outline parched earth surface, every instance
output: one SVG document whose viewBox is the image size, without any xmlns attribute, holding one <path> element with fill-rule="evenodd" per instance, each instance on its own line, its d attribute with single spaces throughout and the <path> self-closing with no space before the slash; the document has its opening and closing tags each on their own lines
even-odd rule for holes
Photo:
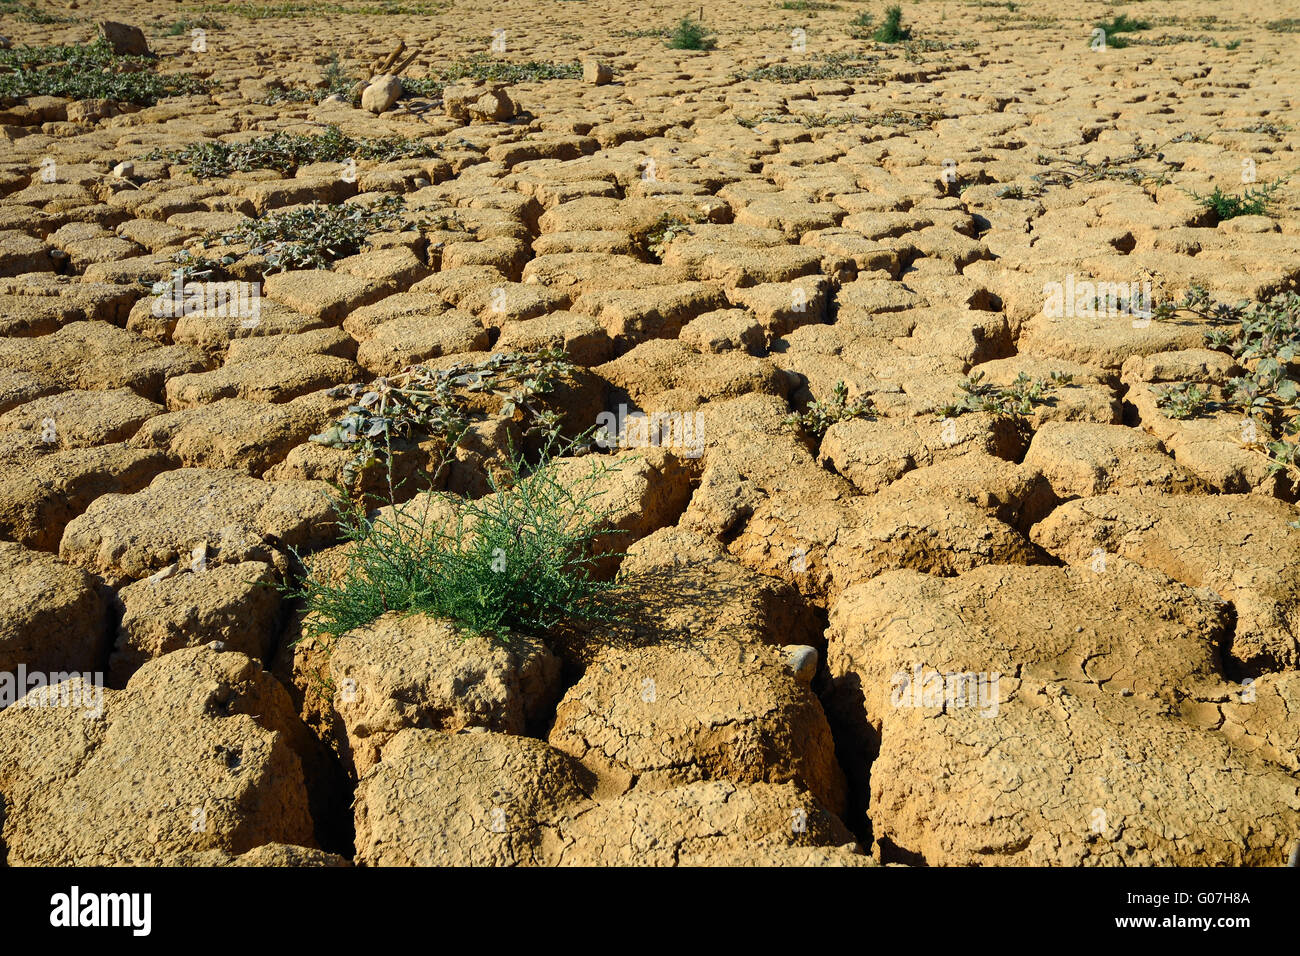
<svg viewBox="0 0 1300 956">
<path fill-rule="evenodd" d="M 1205 349 L 1206 322 L 1045 313 L 1049 282 L 1149 283 L 1157 303 L 1201 285 L 1222 301 L 1256 300 L 1300 286 L 1300 179 L 1281 185 L 1271 213 L 1219 221 L 1192 194 L 1240 191 L 1247 166 L 1263 184 L 1299 169 L 1300 42 L 1271 3 L 1152 0 L 1134 6 L 1153 26 L 1101 51 L 1090 44 L 1093 22 L 1123 8 L 1068 0 L 909 2 L 910 45 L 855 38 L 851 20 L 884 5 L 723 0 L 705 9 L 715 50 L 670 50 L 666 34 L 698 5 L 621 0 L 205 6 L 41 2 L 52 23 L 0 4 L 8 44 L 88 43 L 101 16 L 141 25 L 162 72 L 190 71 L 214 86 L 143 108 L 38 96 L 0 102 L 0 575 L 8 585 L 0 617 L 0 762 L 0 857 L 10 865 L 153 863 L 211 865 L 1282 865 L 1300 834 L 1300 535 L 1294 489 L 1243 443 L 1233 415 L 1173 419 L 1154 398 L 1161 384 L 1235 375 L 1227 356 Z M 330 644 L 303 637 L 301 610 L 280 591 L 303 556 L 323 575 L 341 555 L 329 490 L 345 455 L 311 442 L 345 407 L 329 390 L 403 369 L 562 347 L 581 371 L 564 410 L 585 420 L 622 408 L 690 414 L 696 444 L 622 450 L 609 482 L 630 623 L 500 643 L 428 617 L 388 614 Z M 379 234 L 358 256 L 266 277 L 257 323 L 201 312 L 160 320 L 150 290 L 201 237 L 270 211 L 398 195 L 425 217 L 421 229 Z M 427 140 L 433 156 L 197 177 L 172 151 L 280 132 L 315 135 L 330 125 L 353 137 Z M 404 75 L 425 78 L 471 58 L 530 66 L 506 83 L 463 79 L 379 113 L 284 92 L 318 89 L 332 54 L 357 73 L 401 41 L 418 54 Z M 1068 374 L 1021 422 L 945 412 L 972 371 L 991 384 Z M 452 493 L 477 496 L 517 429 L 481 426 L 447 479 Z M 842 384 L 875 411 L 812 433 L 787 419 Z M 56 679 L 13 704 L 17 676 Z M 267 262 L 246 258 L 238 277 L 261 283 Z"/>
</svg>

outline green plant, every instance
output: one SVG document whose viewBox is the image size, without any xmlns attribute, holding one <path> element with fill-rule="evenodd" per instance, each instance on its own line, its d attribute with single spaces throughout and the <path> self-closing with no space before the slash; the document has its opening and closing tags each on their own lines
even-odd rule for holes
<svg viewBox="0 0 1300 956">
<path fill-rule="evenodd" d="M 396 159 L 432 157 L 438 154 L 431 142 L 400 137 L 386 137 L 375 139 L 356 139 L 343 134 L 338 127 L 330 125 L 321 135 L 315 137 L 278 132 L 241 142 L 216 141 L 192 144 L 166 156 L 173 162 L 187 164 L 192 175 L 199 179 L 223 178 L 235 171 L 271 169 L 290 174 L 301 165 L 320 162 L 340 162 L 349 158 L 388 162 Z"/>
<path fill-rule="evenodd" d="M 1264 25 L 1267 30 L 1274 32 L 1280 32 L 1291 33 L 1300 32 L 1300 18 L 1284 18 L 1278 20 L 1266 22 Z"/>
<path fill-rule="evenodd" d="M 1275 139 L 1281 139 L 1285 133 L 1291 131 L 1294 127 L 1289 124 L 1261 120 L 1260 122 L 1240 128 L 1236 131 L 1270 136 Z"/>
<path fill-rule="evenodd" d="M 332 205 L 311 204 L 281 212 L 271 212 L 257 219 L 246 219 L 235 229 L 208 239 L 224 245 L 237 244 L 247 245 L 251 254 L 265 256 L 270 272 L 298 269 L 325 268 L 334 260 L 358 253 L 371 234 L 383 231 L 399 231 L 413 226 L 404 216 L 405 205 L 401 197 L 388 195 L 370 205 L 351 203 Z"/>
<path fill-rule="evenodd" d="M 1105 31 L 1108 37 L 1115 34 L 1135 32 L 1151 29 L 1151 22 L 1131 18 L 1126 14 L 1120 13 L 1109 21 L 1099 21 L 1094 26 Z"/>
<path fill-rule="evenodd" d="M 158 36 L 171 37 L 189 35 L 194 29 L 201 29 L 207 31 L 218 31 L 224 29 L 221 22 L 209 16 L 201 16 L 196 18 L 186 17 L 176 21 L 166 26 L 159 31 Z"/>
<path fill-rule="evenodd" d="M 1046 393 L 1056 387 L 1070 384 L 1071 376 L 1055 371 L 1051 372 L 1047 380 L 1033 378 L 1022 371 L 1010 385 L 1000 386 L 983 382 L 983 373 L 977 370 L 970 373 L 960 387 L 962 395 L 957 403 L 944 406 L 940 413 L 943 418 L 956 417 L 967 412 L 981 412 L 990 414 L 997 419 L 1022 419 L 1032 413 L 1035 406 L 1049 404 L 1051 400 Z"/>
<path fill-rule="evenodd" d="M 51 13 L 29 4 L 21 4 L 12 1 L 0 3 L 0 13 L 15 15 L 21 20 L 25 22 L 42 25 L 79 22 L 77 17 L 66 17 Z"/>
<path fill-rule="evenodd" d="M 512 62 L 477 54 L 451 64 L 444 69 L 424 77 L 403 77 L 404 95 L 439 97 L 445 87 L 463 80 L 513 84 L 564 79 L 579 79 L 583 75 L 580 61 L 557 63 L 540 61 Z"/>
<path fill-rule="evenodd" d="M 305 636 L 337 638 L 389 612 L 424 613 L 448 619 L 472 631 L 507 640 L 511 631 L 541 636 L 565 620 L 616 620 L 618 616 L 610 598 L 620 585 L 595 576 L 595 539 L 610 533 L 607 509 L 599 508 L 602 478 L 612 469 L 595 455 L 587 472 L 565 481 L 547 446 L 537 467 L 531 468 L 522 456 L 509 455 L 507 481 L 489 475 L 490 494 L 472 501 L 437 492 L 372 512 L 373 498 L 334 499 L 342 538 L 351 544 L 343 573 L 329 581 L 310 574 L 291 596 L 303 599 Z"/>
<path fill-rule="evenodd" d="M 627 38 L 661 38 L 666 39 L 672 36 L 672 31 L 667 28 L 647 28 L 631 30 L 623 29 L 616 31 L 615 35 Z"/>
<path fill-rule="evenodd" d="M 1276 201 L 1276 193 L 1285 182 L 1285 178 L 1279 178 L 1270 183 L 1258 188 L 1247 187 L 1240 196 L 1223 192 L 1217 184 L 1212 193 L 1205 195 L 1193 192 L 1189 192 L 1193 199 L 1205 209 L 1213 211 L 1218 221 L 1223 221 L 1241 216 L 1254 215 L 1270 215 L 1272 207 Z"/>
<path fill-rule="evenodd" d="M 1132 19 L 1125 14 L 1121 13 L 1108 22 L 1100 21 L 1094 24 L 1094 31 L 1102 31 L 1104 44 L 1113 48 L 1122 49 L 1129 45 L 1128 40 L 1121 34 L 1132 33 L 1149 29 L 1151 25 L 1148 21 Z"/>
<path fill-rule="evenodd" d="M 831 397 L 825 402 L 815 400 L 808 403 L 803 412 L 790 415 L 785 418 L 785 423 L 799 426 L 819 441 L 831 425 L 841 421 L 860 418 L 874 418 L 875 410 L 869 397 L 862 397 L 849 402 L 847 385 L 842 381 L 837 381 L 833 388 Z"/>
<path fill-rule="evenodd" d="M 315 103 L 323 99 L 323 94 L 318 90 L 312 90 L 275 86 L 262 98 L 258 102 L 262 105 L 275 105 L 283 103 Z"/>
<path fill-rule="evenodd" d="M 1293 292 L 1280 293 L 1265 301 L 1234 304 L 1214 302 L 1205 288 L 1193 286 L 1181 301 L 1159 305 L 1153 316 L 1167 322 L 1185 312 L 1212 323 L 1205 335 L 1208 347 L 1227 353 L 1243 368 L 1246 374 L 1230 379 L 1223 390 L 1225 407 L 1243 413 L 1242 443 L 1269 459 L 1271 472 L 1286 472 L 1293 481 L 1300 479 L 1300 379 L 1295 366 L 1300 356 L 1300 295 Z M 1166 400 L 1175 411 L 1183 411 L 1182 394 L 1176 393 Z M 1188 382 L 1181 387 L 1188 393 L 1206 391 Z M 1192 403 L 1188 411 L 1193 415 L 1204 409 Z"/>
<path fill-rule="evenodd" d="M 848 24 L 850 36 L 855 39 L 863 40 L 869 38 L 874 31 L 874 16 L 870 12 L 862 11 L 853 19 Z"/>
<path fill-rule="evenodd" d="M 640 245 L 650 259 L 655 262 L 661 262 L 663 254 L 667 246 L 672 240 L 681 235 L 690 234 L 691 222 L 677 215 L 665 213 L 640 237 Z"/>
<path fill-rule="evenodd" d="M 716 44 L 716 38 L 703 24 L 688 17 L 682 18 L 678 23 L 668 41 L 667 46 L 672 49 L 705 51 L 713 49 Z"/>
<path fill-rule="evenodd" d="M 1177 383 L 1156 390 L 1157 407 L 1164 411 L 1168 417 L 1181 420 L 1197 417 L 1204 412 L 1209 402 L 1209 395 L 1207 391 L 1194 383 Z"/>
<path fill-rule="evenodd" d="M 878 43 L 894 43 L 911 39 L 911 29 L 902 25 L 902 11 L 900 6 L 896 5 L 887 8 L 884 21 L 871 37 Z"/>
<path fill-rule="evenodd" d="M 332 51 L 330 60 L 323 72 L 324 87 L 321 98 L 332 95 L 339 95 L 350 98 L 359 80 L 344 68 L 337 53 Z"/>
<path fill-rule="evenodd" d="M 548 350 L 537 353 L 500 353 L 478 362 L 461 362 L 439 370 L 420 365 L 410 367 L 398 375 L 383 377 L 368 385 L 344 385 L 330 390 L 330 397 L 350 397 L 353 403 L 344 415 L 322 433 L 310 436 L 312 442 L 351 451 L 355 454 L 347 466 L 348 477 L 389 460 L 394 441 L 441 438 L 449 445 L 455 444 L 474 419 L 475 399 L 493 395 L 502 402 L 497 415 L 521 422 L 529 435 L 540 435 L 550 445 L 560 434 L 561 415 L 535 401 L 574 373 L 574 368 L 562 351 Z"/>
<path fill-rule="evenodd" d="M 160 74 L 153 72 L 155 62 L 152 58 L 115 55 L 105 41 L 99 40 L 80 46 L 21 47 L 0 51 L 0 96 L 18 97 L 47 95 L 79 99 L 107 99 L 145 106 L 152 105 L 164 97 L 202 92 L 208 89 L 208 83 L 189 73 Z"/>
<path fill-rule="evenodd" d="M 845 53 L 827 55 L 810 61 L 793 64 L 780 63 L 756 68 L 742 74 L 736 74 L 737 79 L 743 80 L 788 83 L 827 79 L 844 79 L 870 76 L 876 72 L 876 59 L 864 60 L 857 56 Z"/>
</svg>

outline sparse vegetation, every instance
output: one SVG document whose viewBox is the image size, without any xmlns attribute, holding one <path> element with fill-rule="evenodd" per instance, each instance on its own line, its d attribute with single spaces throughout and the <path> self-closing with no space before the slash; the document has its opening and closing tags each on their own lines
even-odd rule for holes
<svg viewBox="0 0 1300 956">
<path fill-rule="evenodd" d="M 456 444 L 475 418 L 473 399 L 491 395 L 501 399 L 500 416 L 519 420 L 529 435 L 540 435 L 548 445 L 558 440 L 561 416 L 535 402 L 575 371 L 563 352 L 554 350 L 531 354 L 499 353 L 479 362 L 462 362 L 438 370 L 419 365 L 367 385 L 340 386 L 331 391 L 332 398 L 350 397 L 353 403 L 342 418 L 310 440 L 318 443 L 355 452 L 347 470 L 350 475 L 389 462 L 393 442 L 442 438 L 449 446 Z"/>
<path fill-rule="evenodd" d="M 531 61 L 516 63 L 488 57 L 480 54 L 455 62 L 440 72 L 423 77 L 403 77 L 403 87 L 406 94 L 431 97 L 440 97 L 445 87 L 464 80 L 513 84 L 561 79 L 579 79 L 582 75 L 582 64 L 577 61 L 558 63 Z"/>
<path fill-rule="evenodd" d="M 1129 45 L 1123 34 L 1133 33 L 1150 29 L 1151 25 L 1149 21 L 1133 19 L 1126 14 L 1120 13 L 1109 21 L 1099 21 L 1094 25 L 1094 29 L 1103 31 L 1105 45 L 1119 50 Z"/>
<path fill-rule="evenodd" d="M 373 204 L 349 203 L 326 205 L 315 203 L 281 212 L 271 212 L 257 219 L 247 219 L 235 229 L 206 240 L 223 245 L 246 245 L 250 254 L 265 256 L 269 272 L 297 269 L 326 268 L 333 261 L 359 252 L 370 235 L 383 231 L 396 231 L 413 227 L 406 218 L 404 201 L 399 196 L 386 196 Z"/>
<path fill-rule="evenodd" d="M 1276 193 L 1286 181 L 1281 177 L 1269 183 L 1259 187 L 1247 187 L 1240 196 L 1223 192 L 1217 184 L 1210 194 L 1189 193 L 1196 202 L 1204 208 L 1213 212 L 1219 222 L 1242 216 L 1257 215 L 1271 215 L 1272 208 L 1276 202 Z"/>
<path fill-rule="evenodd" d="M 681 235 L 685 235 L 690 233 L 692 223 L 676 215 L 663 214 L 640 239 L 640 244 L 650 259 L 655 262 L 661 262 L 664 250 L 671 241 Z"/>
<path fill-rule="evenodd" d="M 822 438 L 829 427 L 837 422 L 861 418 L 874 418 L 875 410 L 869 397 L 860 397 L 850 401 L 847 386 L 843 381 L 839 381 L 834 385 L 830 399 L 823 401 L 810 401 L 802 412 L 787 416 L 786 423 L 796 425 L 818 440 Z"/>
<path fill-rule="evenodd" d="M 222 13 L 252 20 L 275 19 L 292 19 L 347 14 L 367 16 L 405 15 L 414 16 L 425 16 L 438 13 L 447 5 L 441 1 L 408 3 L 397 0 L 379 0 L 379 3 L 361 3 L 354 5 L 329 2 L 286 2 L 274 4 L 262 4 L 246 3 L 223 6 L 205 6 L 198 9 L 202 13 Z"/>
<path fill-rule="evenodd" d="M 31 4 L 20 3 L 15 0 L 0 0 L 0 14 L 7 14 L 16 16 L 20 21 L 41 25 L 79 22 L 77 17 L 67 17 L 49 12 Z"/>
<path fill-rule="evenodd" d="M 831 54 L 804 62 L 793 64 L 779 63 L 753 69 L 743 74 L 737 74 L 737 79 L 786 83 L 793 83 L 811 80 L 846 79 L 869 76 L 876 72 L 876 60 L 872 58 L 866 59 L 851 54 Z"/>
<path fill-rule="evenodd" d="M 593 540 L 609 532 L 606 512 L 599 507 L 603 480 L 611 466 L 597 456 L 590 457 L 590 470 L 573 481 L 561 481 L 547 448 L 536 466 L 511 453 L 506 482 L 489 476 L 490 494 L 474 500 L 438 492 L 375 512 L 373 498 L 335 499 L 342 540 L 352 544 L 343 573 L 331 582 L 309 576 L 298 591 L 289 592 L 304 601 L 304 636 L 336 638 L 389 612 L 424 613 L 448 619 L 472 631 L 507 640 L 510 631 L 542 636 L 562 620 L 616 620 L 616 609 L 609 599 L 620 585 L 594 576 Z"/>
<path fill-rule="evenodd" d="M 1275 139 L 1281 139 L 1285 133 L 1295 128 L 1291 125 L 1284 123 L 1276 123 L 1268 121 L 1262 121 L 1248 126 L 1242 127 L 1237 131 L 1268 136 Z"/>
<path fill-rule="evenodd" d="M 21 47 L 0 51 L 0 96 L 18 97 L 44 95 L 81 99 L 105 99 L 145 106 L 154 104 L 162 98 L 207 91 L 208 83 L 189 73 L 162 74 L 154 72 L 155 62 L 150 58 L 115 55 L 105 41 L 98 40 L 91 44 L 74 46 Z"/>
<path fill-rule="evenodd" d="M 1105 181 L 1122 181 L 1141 185 L 1151 183 L 1162 184 L 1168 181 L 1169 173 L 1180 169 L 1181 165 L 1165 158 L 1163 149 L 1172 143 L 1190 141 L 1196 137 L 1187 136 L 1176 138 L 1163 146 L 1158 146 L 1137 142 L 1130 152 L 1094 161 L 1078 158 L 1038 154 L 1035 159 L 1036 164 L 1050 167 L 1047 171 L 1031 178 L 1043 185 L 1069 185 Z"/>
<path fill-rule="evenodd" d="M 1053 371 L 1047 380 L 1033 378 L 1022 371 L 1010 385 L 1002 386 L 984 382 L 982 372 L 974 370 L 960 386 L 962 395 L 958 402 L 942 407 L 940 415 L 945 418 L 956 417 L 967 412 L 981 412 L 990 414 L 998 419 L 1022 419 L 1032 414 L 1035 406 L 1049 404 L 1051 400 L 1047 393 L 1053 388 L 1070 384 L 1071 376 Z"/>
<path fill-rule="evenodd" d="M 853 19 L 849 23 L 849 35 L 855 39 L 864 40 L 870 37 L 875 29 L 873 13 L 862 11 Z"/>
<path fill-rule="evenodd" d="M 428 141 L 396 137 L 373 139 L 356 139 L 343 134 L 336 126 L 328 126 L 320 136 L 311 136 L 278 132 L 241 142 L 216 141 L 193 144 L 166 156 L 173 162 L 187 165 L 197 179 L 212 179 L 228 176 L 231 172 L 258 169 L 271 169 L 290 174 L 301 165 L 320 162 L 340 162 L 349 158 L 386 162 L 403 158 L 420 158 L 437 156 L 436 148 Z"/>
<path fill-rule="evenodd" d="M 661 38 L 666 39 L 672 37 L 672 32 L 669 28 L 658 27 L 656 28 L 646 28 L 631 30 L 624 29 L 616 31 L 615 35 L 627 38 Z"/>
<path fill-rule="evenodd" d="M 173 22 L 160 30 L 157 36 L 170 37 L 189 35 L 196 29 L 200 29 L 211 32 L 224 29 L 223 24 L 211 16 L 200 16 L 198 17 L 186 17 Z"/>
<path fill-rule="evenodd" d="M 1206 334 L 1207 346 L 1230 355 L 1247 373 L 1230 379 L 1223 390 L 1225 406 L 1244 415 L 1240 436 L 1242 444 L 1268 457 L 1272 473 L 1285 472 L 1293 482 L 1300 478 L 1300 380 L 1297 376 L 1296 361 L 1300 356 L 1300 295 L 1293 292 L 1280 293 L 1266 301 L 1233 305 L 1214 301 L 1203 287 L 1193 287 L 1180 302 L 1163 304 L 1155 310 L 1155 318 L 1169 322 L 1185 312 L 1213 324 Z M 1208 390 L 1197 383 L 1183 383 L 1160 393 L 1161 406 L 1171 418 L 1196 417 L 1208 408 Z"/>
<path fill-rule="evenodd" d="M 1195 383 L 1177 383 L 1156 389 L 1157 405 L 1169 418 L 1182 420 L 1196 417 L 1203 413 L 1209 402 L 1209 393 Z"/>
<path fill-rule="evenodd" d="M 850 125 L 860 125 L 865 127 L 880 126 L 895 128 L 927 129 L 935 122 L 944 118 L 943 114 L 935 112 L 914 113 L 897 110 L 888 110 L 881 113 L 867 113 L 815 114 L 811 113 L 767 114 L 755 117 L 737 117 L 737 123 L 748 128 L 753 128 L 764 123 L 775 123 L 798 124 L 811 128 L 836 127 Z"/>
<path fill-rule="evenodd" d="M 911 28 L 903 26 L 901 6 L 895 5 L 887 8 L 884 20 L 879 27 L 872 35 L 872 39 L 879 43 L 898 43 L 912 38 Z"/>
<path fill-rule="evenodd" d="M 713 49 L 716 45 L 716 37 L 700 22 L 684 16 L 677 24 L 668 41 L 667 45 L 672 49 L 705 51 Z"/>
</svg>

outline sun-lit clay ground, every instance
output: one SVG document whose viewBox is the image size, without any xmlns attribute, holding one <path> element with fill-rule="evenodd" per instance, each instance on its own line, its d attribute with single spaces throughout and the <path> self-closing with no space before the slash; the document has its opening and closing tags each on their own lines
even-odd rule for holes
<svg viewBox="0 0 1300 956">
<path fill-rule="evenodd" d="M 885 4 L 724 1 L 703 9 L 715 50 L 670 50 L 667 34 L 699 5 L 608 0 L 269 4 L 34 1 L 56 24 L 0 4 L 0 31 L 12 46 L 88 42 L 101 18 L 142 26 L 162 73 L 194 72 L 214 87 L 140 109 L 46 97 L 0 100 L 0 693 L 34 695 L 0 713 L 0 851 L 9 864 L 1169 864 L 1281 865 L 1300 833 L 1300 534 L 1289 472 L 1276 472 L 1226 386 L 1244 369 L 1205 338 L 1214 323 L 1185 311 L 1152 319 L 1122 306 L 1174 304 L 1195 285 L 1220 302 L 1263 301 L 1300 281 L 1300 178 L 1275 185 L 1264 213 L 1222 219 L 1196 197 L 1261 189 L 1299 171 L 1300 24 L 1270 2 L 906 2 L 912 42 L 880 45 L 849 22 Z M 300 608 L 273 586 L 298 573 L 295 550 L 328 575 L 342 556 L 328 493 L 349 454 L 311 441 L 347 407 L 330 389 L 425 362 L 433 367 L 559 346 L 579 369 L 554 402 L 576 432 L 604 413 L 680 413 L 668 442 L 617 450 L 607 492 L 630 620 L 570 636 L 493 641 L 428 617 L 388 616 L 335 642 L 303 637 Z M 324 268 L 281 271 L 236 247 L 226 276 L 261 295 L 257 318 L 160 310 L 154 290 L 206 236 L 302 203 L 363 202 L 398 195 L 418 222 Z M 330 125 L 355 138 L 414 137 L 431 155 L 199 177 L 171 154 L 202 141 L 324 132 Z M 401 40 L 417 90 L 380 115 L 318 97 L 329 64 L 361 78 Z M 451 493 L 474 497 L 522 430 L 489 417 L 441 478 Z M 1092 25 L 1124 13 L 1151 25 L 1101 49 Z M 1177 383 L 1195 383 L 1209 399 L 1185 417 L 1161 395 Z M 1024 373 L 1039 391 L 1005 416 L 992 405 Z M 790 420 L 813 400 L 838 420 L 822 431 Z M 475 81 L 498 60 L 519 65 L 518 82 Z M 611 83 L 581 76 L 586 60 L 612 67 Z M 1118 282 L 1121 309 L 1095 307 Z"/>
</svg>

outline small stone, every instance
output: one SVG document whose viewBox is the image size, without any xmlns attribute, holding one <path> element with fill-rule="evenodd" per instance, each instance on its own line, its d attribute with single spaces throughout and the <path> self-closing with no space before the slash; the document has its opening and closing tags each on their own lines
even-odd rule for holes
<svg viewBox="0 0 1300 956">
<path fill-rule="evenodd" d="M 515 105 L 506 92 L 501 89 L 493 89 L 484 93 L 469 106 L 469 111 L 471 118 L 483 122 L 493 122 L 502 121 L 512 118 L 516 112 Z"/>
<path fill-rule="evenodd" d="M 811 684 L 818 667 L 819 655 L 816 648 L 806 645 L 790 645 L 785 648 L 787 664 L 801 683 Z"/>
<path fill-rule="evenodd" d="M 115 178 L 122 179 L 130 179 L 134 174 L 135 170 L 134 163 L 130 161 L 124 161 L 113 167 L 112 173 Z"/>
<path fill-rule="evenodd" d="M 128 24 L 112 21 L 99 21 L 98 26 L 100 34 L 108 43 L 113 52 L 118 55 L 148 56 L 150 53 L 144 33 L 140 28 Z"/>
<path fill-rule="evenodd" d="M 340 104 L 345 105 L 349 103 L 348 99 L 341 94 L 335 93 L 325 97 L 322 101 L 323 104 Z"/>
<path fill-rule="evenodd" d="M 117 115 L 118 111 L 115 102 L 105 99 L 89 99 L 70 103 L 66 108 L 66 114 L 68 122 L 81 123 L 87 123 Z"/>
<path fill-rule="evenodd" d="M 396 102 L 402 91 L 401 81 L 398 77 L 390 75 L 382 75 L 374 78 L 362 93 L 361 102 L 362 108 L 376 114 L 380 114 L 390 109 Z"/>
<path fill-rule="evenodd" d="M 607 64 L 590 59 L 583 62 L 583 79 L 585 83 L 596 85 L 604 85 L 610 83 L 613 78 L 613 68 Z"/>
</svg>

